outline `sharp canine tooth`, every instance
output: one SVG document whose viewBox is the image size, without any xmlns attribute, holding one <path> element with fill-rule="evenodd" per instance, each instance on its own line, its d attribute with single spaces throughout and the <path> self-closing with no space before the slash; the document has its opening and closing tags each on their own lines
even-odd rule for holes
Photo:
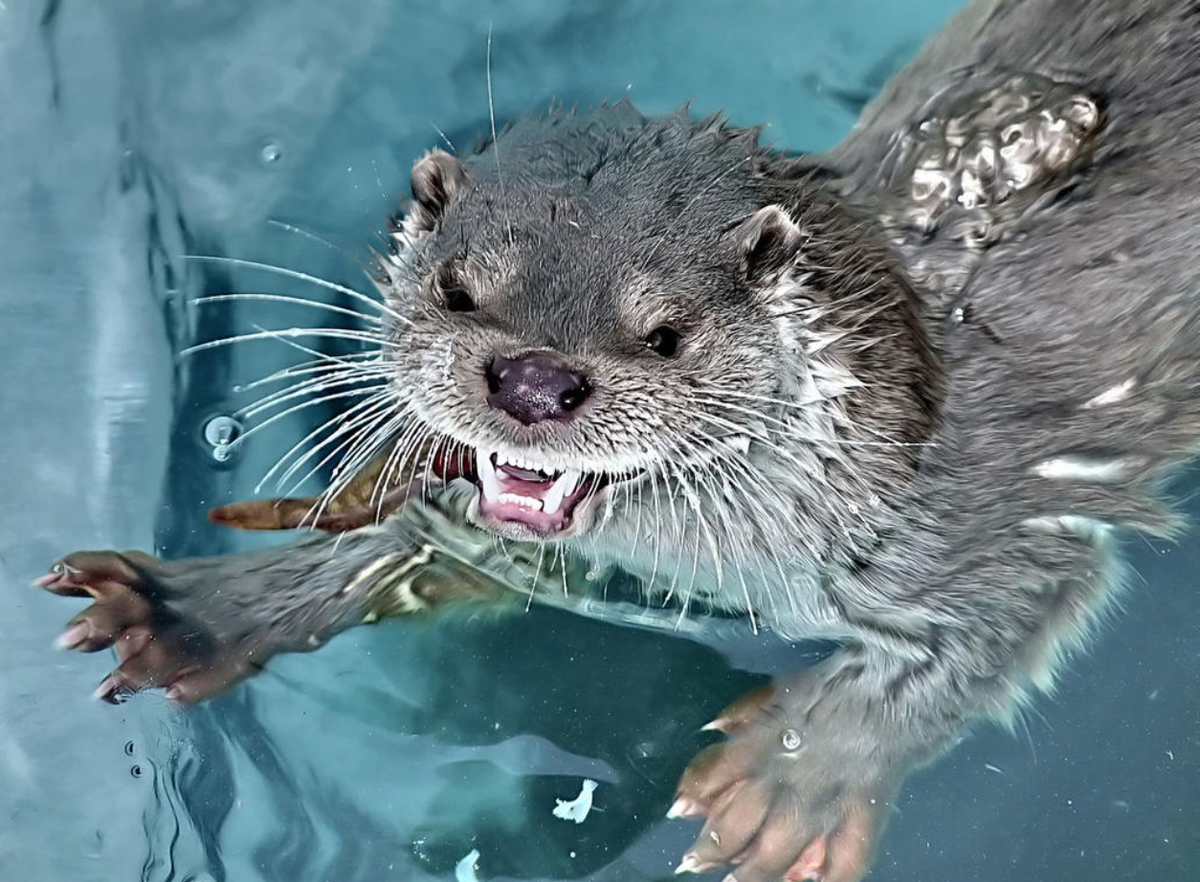
<svg viewBox="0 0 1200 882">
<path fill-rule="evenodd" d="M 554 481 L 544 500 L 543 510 L 550 515 L 558 512 L 565 496 L 574 491 L 580 477 L 580 473 L 575 471 L 567 471 Z"/>
<path fill-rule="evenodd" d="M 477 453 L 477 471 L 480 478 L 483 496 L 487 502 L 496 502 L 500 495 L 499 481 L 489 452 L 479 449 Z"/>
</svg>

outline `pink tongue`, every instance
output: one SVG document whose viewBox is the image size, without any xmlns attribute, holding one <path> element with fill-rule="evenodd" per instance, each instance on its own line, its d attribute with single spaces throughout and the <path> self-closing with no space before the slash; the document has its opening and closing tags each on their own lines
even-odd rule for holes
<svg viewBox="0 0 1200 882">
<path fill-rule="evenodd" d="M 565 504 L 555 513 L 549 514 L 537 509 L 502 500 L 489 501 L 480 494 L 480 512 L 501 521 L 521 523 L 541 533 L 551 533 L 562 529 L 567 519 L 565 512 L 567 508 Z M 544 497 L 552 485 L 552 482 L 533 482 L 516 479 L 498 472 L 500 494 L 513 494 L 544 501 Z"/>
<path fill-rule="evenodd" d="M 532 508 L 505 501 L 488 501 L 481 493 L 480 498 L 480 512 L 501 521 L 521 523 L 540 533 L 553 533 L 563 529 L 568 522 L 575 503 L 586 491 L 588 483 L 584 481 L 575 491 L 564 499 L 557 512 L 551 514 Z M 525 480 L 539 473 L 504 466 L 496 470 L 500 494 L 514 494 L 542 501 L 553 485 L 553 480 Z"/>
<path fill-rule="evenodd" d="M 542 500 L 552 486 L 552 482 L 546 481 L 527 481 L 509 477 L 499 473 L 498 480 L 501 493 L 511 493 Z"/>
<path fill-rule="evenodd" d="M 553 481 L 542 477 L 538 472 L 515 468 L 507 465 L 497 468 L 497 476 L 501 493 L 511 493 L 541 500 L 553 485 Z"/>
<path fill-rule="evenodd" d="M 511 477 L 522 481 L 535 483 L 544 482 L 548 482 L 551 480 L 537 471 L 529 470 L 506 464 L 497 468 L 497 475 L 502 479 L 506 477 Z"/>
</svg>

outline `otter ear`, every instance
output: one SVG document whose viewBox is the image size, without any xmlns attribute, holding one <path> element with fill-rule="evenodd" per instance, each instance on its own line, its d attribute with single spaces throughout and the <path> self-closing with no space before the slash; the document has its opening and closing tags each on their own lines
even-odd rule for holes
<svg viewBox="0 0 1200 882">
<path fill-rule="evenodd" d="M 443 151 L 435 149 L 430 151 L 413 166 L 411 186 L 414 199 L 413 220 L 418 228 L 425 231 L 432 231 L 443 218 L 447 209 L 467 181 L 466 169 L 458 159 Z"/>
<path fill-rule="evenodd" d="M 803 237 L 800 228 L 780 205 L 769 205 L 761 209 L 737 226 L 733 232 L 744 261 L 747 278 L 756 282 L 761 282 L 773 275 L 782 272 L 798 253 Z"/>
</svg>

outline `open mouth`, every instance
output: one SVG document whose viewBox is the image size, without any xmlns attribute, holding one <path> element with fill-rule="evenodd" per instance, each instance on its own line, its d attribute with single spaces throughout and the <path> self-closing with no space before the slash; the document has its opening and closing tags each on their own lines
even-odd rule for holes
<svg viewBox="0 0 1200 882">
<path fill-rule="evenodd" d="M 542 536 L 563 533 L 571 526 L 582 503 L 595 497 L 609 483 L 605 475 L 588 474 L 573 470 L 555 471 L 531 460 L 476 451 L 476 478 L 480 493 L 478 500 L 478 517 L 483 520 L 524 527 Z"/>
<path fill-rule="evenodd" d="M 606 488 L 637 476 L 582 472 L 575 470 L 557 470 L 530 458 L 506 456 L 497 452 L 475 450 L 469 455 L 440 458 L 433 470 L 445 479 L 462 478 L 474 484 L 479 494 L 472 508 L 472 517 L 480 524 L 522 538 L 546 538 L 572 533 L 583 527 L 598 506 Z"/>
</svg>

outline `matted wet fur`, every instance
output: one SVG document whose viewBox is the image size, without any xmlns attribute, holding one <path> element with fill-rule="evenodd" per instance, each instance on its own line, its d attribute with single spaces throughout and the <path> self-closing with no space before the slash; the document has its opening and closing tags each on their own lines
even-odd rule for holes
<svg viewBox="0 0 1200 882">
<path fill-rule="evenodd" d="M 235 682 L 276 651 L 310 648 L 354 621 L 523 587 L 521 572 L 460 547 L 492 532 L 517 541 L 537 587 L 578 556 L 632 570 L 655 596 L 751 612 L 781 632 L 838 638 L 839 652 L 733 707 L 713 722 L 731 737 L 698 758 L 684 776 L 672 814 L 708 818 L 682 870 L 734 865 L 737 882 L 781 879 L 857 880 L 866 870 L 900 783 L 981 716 L 1007 720 L 1033 687 L 1049 688 L 1064 650 L 1080 645 L 1121 582 L 1114 537 L 1123 529 L 1170 536 L 1182 526 L 1159 489 L 1200 440 L 1200 253 L 1193 234 L 1200 219 L 1200 18 L 1189 1 L 1001 0 L 969 6 L 887 87 L 840 146 L 823 157 L 792 159 L 758 146 L 757 134 L 683 114 L 647 120 L 625 102 L 586 114 L 523 118 L 468 158 L 433 151 L 415 165 L 412 203 L 380 268 L 386 303 L 378 337 L 389 406 L 367 422 L 336 492 L 373 456 L 383 477 L 424 449 L 477 530 L 443 522 L 435 530 L 406 513 L 351 533 L 336 556 L 318 539 L 290 551 L 174 565 L 114 555 L 68 557 L 40 582 L 55 591 L 92 594 L 99 602 L 75 618 L 64 643 L 88 650 L 116 644 L 124 662 L 100 687 L 105 696 L 159 684 L 181 701 L 195 701 Z M 442 558 L 460 563 L 439 571 L 441 595 L 419 577 Z M 529 379 L 523 393 L 504 378 L 516 363 Z M 493 578 L 461 581 L 470 562 Z"/>
</svg>

